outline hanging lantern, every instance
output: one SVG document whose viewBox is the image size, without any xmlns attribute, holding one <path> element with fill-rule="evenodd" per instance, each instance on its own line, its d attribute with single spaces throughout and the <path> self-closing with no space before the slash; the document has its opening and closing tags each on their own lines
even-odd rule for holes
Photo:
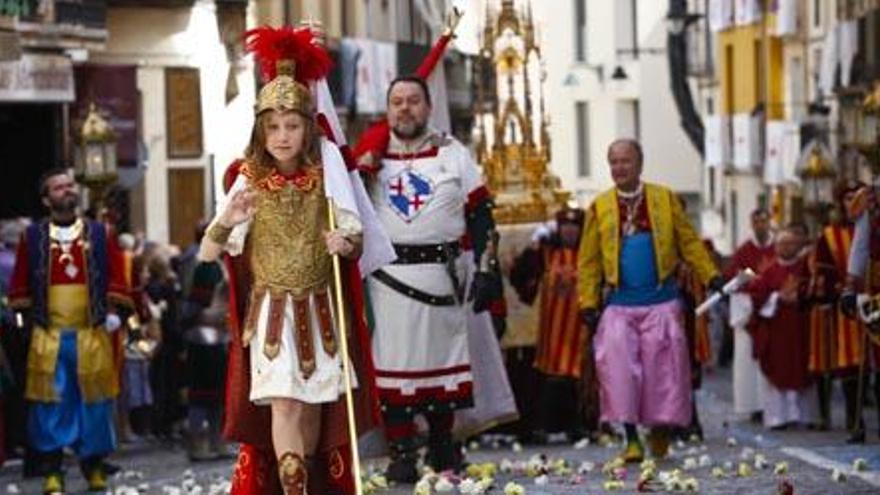
<svg viewBox="0 0 880 495">
<path fill-rule="evenodd" d="M 115 180 L 117 172 L 116 138 L 109 123 L 98 113 L 96 105 L 92 102 L 88 113 L 79 133 L 77 146 L 75 152 L 75 171 L 78 178 L 87 185 L 97 181 Z"/>
<path fill-rule="evenodd" d="M 862 114 L 863 116 L 861 123 L 859 135 L 859 142 L 861 146 L 870 149 L 879 146 L 878 140 L 880 140 L 880 82 L 876 82 L 873 90 L 865 98 L 862 103 L 863 110 Z"/>
<path fill-rule="evenodd" d="M 802 187 L 805 206 L 808 210 L 819 211 L 833 203 L 833 187 L 836 174 L 834 167 L 823 146 L 814 142 L 808 155 L 803 159 L 798 173 L 802 180 Z"/>
<path fill-rule="evenodd" d="M 93 102 L 76 138 L 76 147 L 74 153 L 74 166 L 76 178 L 89 188 L 89 204 L 99 211 L 107 188 L 117 180 L 117 143 L 115 135 L 108 121 L 100 115 L 96 106 Z"/>
</svg>

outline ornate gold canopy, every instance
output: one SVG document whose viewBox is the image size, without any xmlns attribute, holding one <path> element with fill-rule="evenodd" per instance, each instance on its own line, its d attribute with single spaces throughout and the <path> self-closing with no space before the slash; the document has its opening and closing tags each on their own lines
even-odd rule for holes
<svg viewBox="0 0 880 495">
<path fill-rule="evenodd" d="M 530 4 L 525 0 L 526 8 L 516 9 L 513 0 L 501 0 L 501 10 L 496 13 L 487 7 L 485 26 L 482 33 L 481 60 L 476 66 L 478 110 L 477 123 L 479 132 L 477 151 L 490 189 L 494 195 L 495 204 L 494 217 L 499 224 L 508 224 L 540 222 L 548 219 L 568 201 L 570 193 L 561 189 L 559 179 L 549 172 L 550 153 L 549 120 L 545 114 L 542 87 L 543 80 L 540 47 L 536 44 L 535 31 Z M 496 76 L 495 87 L 484 88 L 483 69 L 492 68 Z M 486 101 L 493 101 L 495 105 L 487 105 Z"/>
</svg>

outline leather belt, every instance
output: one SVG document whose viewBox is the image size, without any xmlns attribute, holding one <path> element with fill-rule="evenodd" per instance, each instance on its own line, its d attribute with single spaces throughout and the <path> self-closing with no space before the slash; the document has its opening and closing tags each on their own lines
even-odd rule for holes
<svg viewBox="0 0 880 495">
<path fill-rule="evenodd" d="M 458 241 L 434 244 L 392 244 L 398 257 L 394 264 L 446 263 L 458 257 L 461 251 L 460 245 Z"/>
<path fill-rule="evenodd" d="M 375 270 L 372 275 L 378 281 L 399 293 L 423 303 L 435 306 L 451 306 L 458 305 L 455 296 L 451 295 L 444 295 L 440 296 L 428 293 L 414 287 L 408 285 L 392 276 L 383 270 Z"/>
</svg>

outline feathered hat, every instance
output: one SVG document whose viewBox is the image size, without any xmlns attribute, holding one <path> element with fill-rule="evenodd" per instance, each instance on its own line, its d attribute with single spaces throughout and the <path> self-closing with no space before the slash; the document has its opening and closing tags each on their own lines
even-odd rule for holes
<svg viewBox="0 0 880 495">
<path fill-rule="evenodd" d="M 310 116 L 313 112 L 311 93 L 308 87 L 309 82 L 325 77 L 331 69 L 332 61 L 316 37 L 309 28 L 295 29 L 289 26 L 278 28 L 264 26 L 247 31 L 244 36 L 246 50 L 253 53 L 260 67 L 261 75 L 266 83 L 259 93 L 255 107 L 255 113 L 259 114 L 267 110 L 285 111 L 291 110 Z"/>
</svg>

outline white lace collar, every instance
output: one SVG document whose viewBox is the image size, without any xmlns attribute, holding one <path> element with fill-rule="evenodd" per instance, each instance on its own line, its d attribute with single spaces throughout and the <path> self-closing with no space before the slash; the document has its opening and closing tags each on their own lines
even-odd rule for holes
<svg viewBox="0 0 880 495">
<path fill-rule="evenodd" d="M 625 199 L 633 199 L 643 194 L 644 190 L 644 182 L 640 182 L 635 190 L 631 192 L 627 192 L 623 191 L 618 188 L 617 191 L 618 196 Z"/>
</svg>

